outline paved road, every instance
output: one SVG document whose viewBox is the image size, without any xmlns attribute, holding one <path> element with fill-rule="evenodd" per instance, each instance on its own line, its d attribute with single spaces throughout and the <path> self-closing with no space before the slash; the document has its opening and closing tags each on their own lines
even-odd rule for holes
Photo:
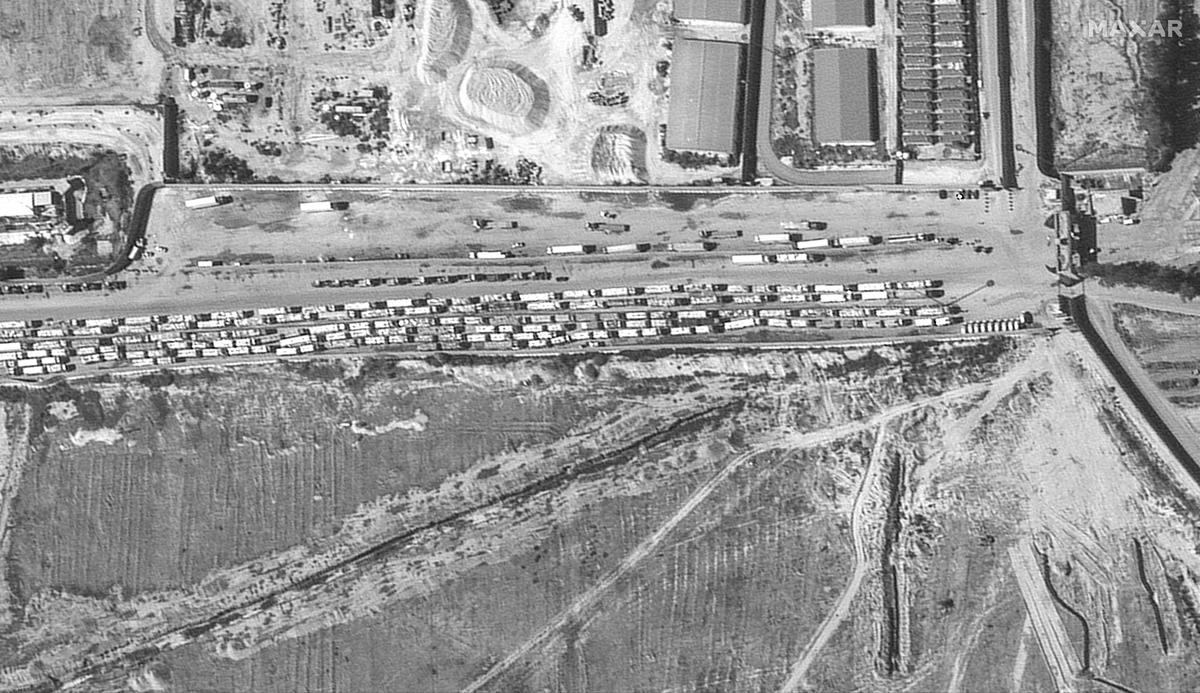
<svg viewBox="0 0 1200 693">
<path fill-rule="evenodd" d="M 857 186 L 873 189 L 891 189 L 902 190 L 917 189 L 895 185 L 894 167 L 888 164 L 884 169 L 857 171 L 831 171 L 823 172 L 798 170 L 782 163 L 774 151 L 771 135 L 771 107 L 774 89 L 774 53 L 776 20 L 778 7 L 777 0 L 763 0 L 765 4 L 763 33 L 760 45 L 751 44 L 747 53 L 747 60 L 761 60 L 761 77 L 759 81 L 759 96 L 757 130 L 757 157 L 759 170 L 789 185 L 806 186 L 841 186 L 849 190 Z M 937 190 L 932 186 L 927 187 L 931 190 Z"/>
</svg>

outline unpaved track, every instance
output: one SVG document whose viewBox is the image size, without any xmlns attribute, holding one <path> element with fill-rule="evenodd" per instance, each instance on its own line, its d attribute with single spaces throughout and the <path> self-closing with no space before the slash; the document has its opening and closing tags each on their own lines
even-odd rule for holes
<svg viewBox="0 0 1200 693">
<path fill-rule="evenodd" d="M 878 483 L 882 467 L 881 462 L 886 436 L 886 419 L 879 427 L 870 459 L 855 497 L 851 518 L 851 526 L 854 549 L 854 569 L 850 580 L 839 597 L 833 609 L 829 612 L 792 667 L 786 680 L 780 689 L 781 693 L 790 693 L 806 686 L 804 681 L 807 671 L 846 617 L 865 577 L 871 569 L 867 554 L 867 539 L 863 525 L 866 505 L 872 491 Z"/>
<path fill-rule="evenodd" d="M 660 546 L 665 538 L 722 484 L 750 460 L 764 451 L 761 445 L 732 460 L 692 493 L 681 507 L 621 561 L 619 565 L 577 598 L 542 629 L 529 638 L 511 653 L 464 689 L 464 693 L 474 693 L 482 689 L 534 650 L 556 639 L 565 626 L 584 620 L 589 610 L 620 580 Z"/>
<path fill-rule="evenodd" d="M 1027 537 L 1008 550 L 1010 561 L 1036 636 L 1057 690 L 1061 692 L 1076 691 L 1076 677 L 1081 668 L 1081 663 L 1066 631 L 1060 615 L 1043 581 L 1040 569 L 1034 559 L 1032 543 Z"/>
</svg>

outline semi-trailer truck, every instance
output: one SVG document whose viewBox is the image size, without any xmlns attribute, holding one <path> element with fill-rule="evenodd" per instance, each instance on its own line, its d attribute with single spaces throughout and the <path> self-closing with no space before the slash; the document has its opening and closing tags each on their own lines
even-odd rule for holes
<svg viewBox="0 0 1200 693">
<path fill-rule="evenodd" d="M 310 202 L 301 202 L 300 207 L 301 212 L 308 213 L 314 213 L 336 211 L 346 211 L 349 207 L 349 202 L 339 201 L 312 201 Z"/>
<path fill-rule="evenodd" d="M 185 208 L 192 210 L 205 209 L 229 204 L 233 202 L 233 197 L 230 195 L 217 195 L 200 198 L 197 198 L 185 201 Z"/>
<path fill-rule="evenodd" d="M 789 243 L 802 240 L 801 234 L 785 233 L 770 233 L 768 234 L 759 234 L 755 236 L 755 242 L 766 244 L 773 243 Z"/>
<path fill-rule="evenodd" d="M 567 245 L 549 246 L 545 253 L 549 255 L 561 255 L 590 254 L 596 252 L 597 248 L 595 245 L 588 245 L 576 244 L 574 245 Z"/>
</svg>

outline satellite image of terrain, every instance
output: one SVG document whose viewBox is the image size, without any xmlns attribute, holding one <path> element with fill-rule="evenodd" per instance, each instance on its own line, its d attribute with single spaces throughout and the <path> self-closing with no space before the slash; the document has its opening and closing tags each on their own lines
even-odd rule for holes
<svg viewBox="0 0 1200 693">
<path fill-rule="evenodd" d="M 1171 0 L 7 0 L 0 2 L 0 692 L 493 693 L 1191 693 L 1200 690 L 1200 307 L 1200 18 L 1192 1 Z"/>
</svg>

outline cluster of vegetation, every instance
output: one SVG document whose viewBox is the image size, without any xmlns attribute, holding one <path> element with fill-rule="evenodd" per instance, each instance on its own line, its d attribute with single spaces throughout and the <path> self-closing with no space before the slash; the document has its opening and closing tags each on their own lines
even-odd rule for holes
<svg viewBox="0 0 1200 693">
<path fill-rule="evenodd" d="M 664 148 L 662 154 L 662 159 L 667 162 L 676 164 L 686 169 L 699 169 L 711 166 L 726 166 L 729 157 L 725 156 L 689 151 L 680 151 Z"/>
<path fill-rule="evenodd" d="M 219 34 L 215 32 L 210 31 L 208 35 L 218 47 L 236 49 L 243 48 L 249 44 L 249 40 L 246 35 L 244 30 L 239 26 L 234 25 L 225 27 Z"/>
<path fill-rule="evenodd" d="M 1149 261 L 1131 261 L 1120 263 L 1088 263 L 1081 268 L 1081 275 L 1098 278 L 1104 285 L 1119 285 L 1143 288 L 1169 293 L 1176 293 L 1186 302 L 1200 295 L 1200 265 L 1195 265 L 1185 269 L 1163 265 Z"/>
<path fill-rule="evenodd" d="M 1167 0 L 1159 20 L 1163 26 L 1170 26 L 1169 22 L 1180 22 L 1182 29 L 1179 34 L 1156 38 L 1142 42 L 1142 64 L 1147 90 L 1147 107 L 1143 109 L 1143 125 L 1148 133 L 1147 149 L 1148 165 L 1152 170 L 1161 171 L 1168 169 L 1175 155 L 1195 145 L 1200 138 L 1200 83 L 1194 77 L 1200 69 L 1200 20 L 1189 0 Z"/>
<path fill-rule="evenodd" d="M 351 138 L 360 140 L 358 150 L 365 153 L 374 150 L 382 150 L 386 145 L 390 127 L 388 112 L 390 94 L 386 88 L 376 87 L 369 98 L 357 97 L 347 99 L 341 92 L 336 91 L 320 90 L 313 104 L 319 107 L 324 103 L 329 107 L 318 112 L 318 120 L 337 136 Z M 352 114 L 335 112 L 338 105 L 358 106 L 370 114 L 363 118 Z"/>
<path fill-rule="evenodd" d="M 249 183 L 255 181 L 255 174 L 246 161 L 223 148 L 217 148 L 205 151 L 201 161 L 200 167 L 206 180 L 210 182 L 225 183 Z"/>
<path fill-rule="evenodd" d="M 265 156 L 270 156 L 277 157 L 282 156 L 283 152 L 282 145 L 278 142 L 267 140 L 257 140 L 251 143 L 258 154 Z"/>
<path fill-rule="evenodd" d="M 482 170 L 474 172 L 469 176 L 460 178 L 456 182 L 462 184 L 491 185 L 538 185 L 541 181 L 542 167 L 531 160 L 524 158 L 518 158 L 514 171 L 492 160 L 486 161 Z"/>
<path fill-rule="evenodd" d="M 813 169 L 823 165 L 884 161 L 889 159 L 885 144 L 881 141 L 871 146 L 819 145 L 814 144 L 810 139 L 793 134 L 787 134 L 774 140 L 773 149 L 778 156 L 791 156 L 793 160 L 792 167 L 799 169 Z"/>
</svg>

